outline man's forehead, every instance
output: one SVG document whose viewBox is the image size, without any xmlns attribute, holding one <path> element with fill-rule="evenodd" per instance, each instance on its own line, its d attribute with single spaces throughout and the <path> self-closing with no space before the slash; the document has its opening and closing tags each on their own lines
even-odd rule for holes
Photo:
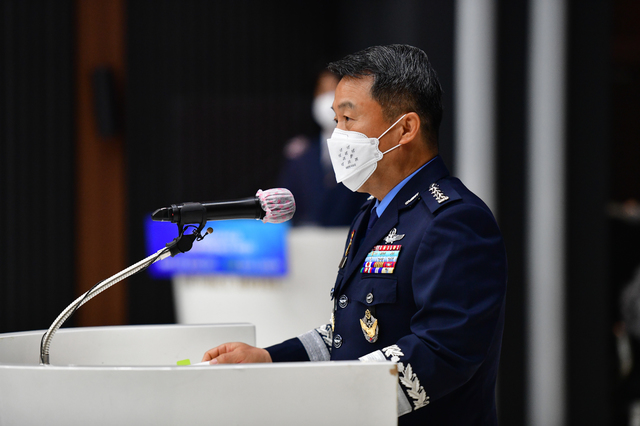
<svg viewBox="0 0 640 426">
<path fill-rule="evenodd" d="M 335 94 L 334 109 L 344 110 L 345 109 L 355 110 L 364 105 L 361 104 L 371 102 L 372 100 L 370 92 L 373 81 L 373 77 L 369 76 L 365 76 L 361 78 L 345 77 L 341 79 L 336 90 Z"/>
</svg>

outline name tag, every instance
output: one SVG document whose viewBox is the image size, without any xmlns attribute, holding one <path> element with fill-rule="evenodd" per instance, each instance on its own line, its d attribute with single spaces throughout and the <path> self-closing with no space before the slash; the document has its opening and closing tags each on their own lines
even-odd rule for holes
<svg viewBox="0 0 640 426">
<path fill-rule="evenodd" d="M 361 273 L 380 274 L 384 274 L 393 273 L 402 245 L 379 245 L 374 247 L 372 251 L 369 252 L 360 271 Z"/>
</svg>

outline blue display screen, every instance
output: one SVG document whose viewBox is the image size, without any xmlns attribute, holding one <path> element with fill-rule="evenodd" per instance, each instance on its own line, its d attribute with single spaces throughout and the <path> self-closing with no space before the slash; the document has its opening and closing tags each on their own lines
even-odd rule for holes
<svg viewBox="0 0 640 426">
<path fill-rule="evenodd" d="M 210 227 L 215 231 L 200 241 L 195 241 L 192 249 L 186 253 L 180 253 L 174 257 L 170 257 L 151 265 L 148 271 L 154 278 L 170 278 L 176 274 L 193 275 L 224 274 L 259 277 L 279 277 L 287 274 L 287 235 L 290 225 L 286 222 L 281 224 L 263 223 L 259 220 L 243 219 L 208 222 L 204 230 Z M 149 256 L 164 247 L 178 235 L 178 227 L 172 223 L 152 221 L 150 217 L 145 220 L 146 250 Z"/>
</svg>

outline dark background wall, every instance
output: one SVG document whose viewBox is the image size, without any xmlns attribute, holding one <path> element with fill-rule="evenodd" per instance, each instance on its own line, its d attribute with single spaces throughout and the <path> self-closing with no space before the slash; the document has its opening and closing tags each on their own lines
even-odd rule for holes
<svg viewBox="0 0 640 426">
<path fill-rule="evenodd" d="M 565 324 L 566 341 L 567 425 L 612 424 L 612 397 L 615 373 L 612 353 L 613 343 L 611 314 L 607 300 L 617 298 L 608 282 L 609 261 L 608 256 L 610 250 L 606 242 L 609 232 L 605 207 L 610 195 L 608 190 L 610 168 L 608 146 L 611 136 L 611 84 L 593 84 L 611 81 L 611 63 L 604 58 L 609 58 L 611 47 L 611 4 L 600 0 L 574 0 L 568 2 L 567 66 L 566 161 L 566 216 L 565 237 L 566 241 Z"/>
<path fill-rule="evenodd" d="M 498 1 L 497 13 L 497 50 L 496 79 L 498 90 L 496 98 L 497 179 L 500 187 L 497 197 L 500 226 L 503 233 L 508 259 L 508 288 L 506 300 L 505 325 L 499 377 L 499 407 L 501 423 L 505 425 L 525 424 L 527 355 L 526 346 L 526 282 L 525 257 L 526 173 L 525 142 L 527 115 L 527 62 L 529 22 L 529 2 L 525 0 Z"/>
<path fill-rule="evenodd" d="M 4 1 L 0 3 L 0 161 L 0 332 L 46 328 L 73 297 L 75 277 L 73 227 L 75 216 L 74 170 L 73 69 L 73 9 L 71 1 Z"/>
</svg>

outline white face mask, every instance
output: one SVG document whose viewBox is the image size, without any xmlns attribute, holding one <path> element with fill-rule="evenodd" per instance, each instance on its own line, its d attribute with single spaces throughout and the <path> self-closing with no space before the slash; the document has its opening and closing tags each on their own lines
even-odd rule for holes
<svg viewBox="0 0 640 426">
<path fill-rule="evenodd" d="M 399 144 L 382 153 L 379 149 L 379 140 L 403 118 L 407 115 L 406 114 L 401 117 L 382 134 L 377 138 L 369 138 L 365 135 L 361 133 L 353 131 L 347 131 L 336 128 L 333 132 L 332 137 L 327 140 L 331 160 L 336 177 L 338 183 L 342 182 L 347 188 L 354 192 L 360 188 L 376 170 L 378 161 L 382 159 L 384 155 L 400 146 Z"/>
<path fill-rule="evenodd" d="M 335 92 L 331 91 L 317 96 L 314 98 L 312 106 L 312 115 L 315 121 L 321 128 L 323 132 L 329 133 L 335 128 L 336 124 L 334 120 L 335 114 L 332 108 L 333 100 L 334 102 Z"/>
</svg>

